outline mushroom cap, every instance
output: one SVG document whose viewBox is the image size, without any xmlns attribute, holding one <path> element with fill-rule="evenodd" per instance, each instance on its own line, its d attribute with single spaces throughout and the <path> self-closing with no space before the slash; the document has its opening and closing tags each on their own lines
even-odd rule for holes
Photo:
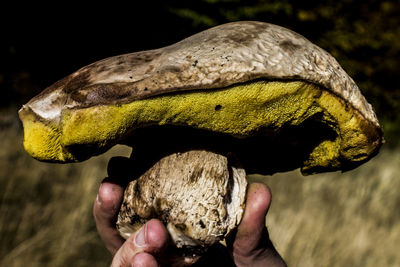
<svg viewBox="0 0 400 267">
<path fill-rule="evenodd" d="M 382 143 L 382 130 L 371 106 L 365 99 L 356 85 L 332 56 L 300 35 L 282 27 L 262 22 L 245 21 L 225 24 L 196 34 L 175 44 L 163 48 L 111 57 L 86 66 L 52 85 L 28 102 L 19 112 L 25 131 L 24 147 L 31 155 L 40 160 L 58 162 L 82 161 L 94 155 L 101 153 L 147 126 L 171 125 L 180 126 L 215 132 L 239 140 L 263 136 L 270 137 L 265 149 L 276 143 L 282 144 L 295 143 L 294 147 L 286 147 L 283 153 L 280 145 L 265 153 L 281 153 L 286 156 L 290 150 L 300 151 L 286 169 L 302 167 L 304 172 L 311 172 L 352 168 L 376 154 Z M 307 137 L 311 131 L 316 142 Z M 278 135 L 285 136 L 276 141 Z"/>
</svg>

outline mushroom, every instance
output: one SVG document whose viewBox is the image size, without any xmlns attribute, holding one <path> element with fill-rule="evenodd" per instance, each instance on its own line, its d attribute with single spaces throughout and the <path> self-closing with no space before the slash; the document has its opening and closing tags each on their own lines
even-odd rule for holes
<svg viewBox="0 0 400 267">
<path fill-rule="evenodd" d="M 262 22 L 247 21 L 224 24 L 196 34 L 175 44 L 163 48 L 111 57 L 86 66 L 49 87 L 22 107 L 19 114 L 24 126 L 24 146 L 27 152 L 38 160 L 63 163 L 82 161 L 104 152 L 119 142 L 133 147 L 128 176 L 134 181 L 127 187 L 118 222 L 122 235 L 126 236 L 147 219 L 157 216 L 166 224 L 176 245 L 187 250 L 180 255 L 188 262 L 195 259 L 212 244 L 226 237 L 239 222 L 243 211 L 245 190 L 245 172 L 267 174 L 299 168 L 305 174 L 327 171 L 349 170 L 365 162 L 377 153 L 383 141 L 381 127 L 371 106 L 362 95 L 357 86 L 332 56 L 300 35 L 282 27 Z M 213 209 L 217 211 L 217 219 L 213 219 Z M 232 208 L 227 208 L 232 201 Z"/>
</svg>

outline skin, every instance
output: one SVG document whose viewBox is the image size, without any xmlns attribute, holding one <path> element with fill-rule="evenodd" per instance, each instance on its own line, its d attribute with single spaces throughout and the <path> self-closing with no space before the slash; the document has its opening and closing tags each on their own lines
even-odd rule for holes
<svg viewBox="0 0 400 267">
<path fill-rule="evenodd" d="M 209 250 L 194 266 L 264 266 L 269 267 L 286 266 L 284 261 L 274 247 L 269 238 L 267 229 L 265 226 L 265 220 L 271 201 L 271 192 L 269 188 L 263 184 L 255 183 L 249 186 L 247 194 L 246 207 L 243 219 L 236 231 L 227 241 L 227 248 L 219 244 L 212 247 Z M 123 193 L 123 187 L 117 182 L 110 179 L 105 179 L 100 186 L 99 193 L 94 204 L 93 212 L 97 229 L 107 248 L 114 256 L 111 266 L 117 266 L 121 267 L 130 266 L 159 266 L 158 258 L 160 258 L 168 243 L 169 238 L 167 231 L 161 222 L 155 219 L 150 220 L 138 231 L 125 241 L 119 234 L 115 227 L 115 223 Z"/>
</svg>

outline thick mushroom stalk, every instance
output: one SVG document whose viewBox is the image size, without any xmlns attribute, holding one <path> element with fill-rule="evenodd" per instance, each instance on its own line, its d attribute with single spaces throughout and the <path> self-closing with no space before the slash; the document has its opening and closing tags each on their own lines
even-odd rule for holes
<svg viewBox="0 0 400 267">
<path fill-rule="evenodd" d="M 203 150 L 193 150 L 187 152 L 171 154 L 156 162 L 153 166 L 137 179 L 131 182 L 125 190 L 123 202 L 118 216 L 117 227 L 123 237 L 127 238 L 149 220 L 153 218 L 158 218 L 165 224 L 170 235 L 173 246 L 179 249 L 168 252 L 170 258 L 168 264 L 175 266 L 181 266 L 194 263 L 210 246 L 224 239 L 239 223 L 242 217 L 247 183 L 244 169 L 239 167 L 236 160 L 217 153 Z"/>
</svg>

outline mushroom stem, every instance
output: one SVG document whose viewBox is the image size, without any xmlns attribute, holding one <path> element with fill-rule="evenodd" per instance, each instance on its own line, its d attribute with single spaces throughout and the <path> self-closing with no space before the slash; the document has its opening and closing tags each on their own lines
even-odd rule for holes
<svg viewBox="0 0 400 267">
<path fill-rule="evenodd" d="M 192 150 L 185 152 L 173 153 L 162 158 L 137 179 L 130 182 L 125 191 L 122 205 L 118 216 L 117 227 L 123 237 L 127 238 L 150 219 L 157 218 L 164 223 L 170 235 L 174 250 L 174 265 L 178 266 L 187 263 L 192 263 L 196 260 L 206 251 L 208 247 L 225 238 L 239 224 L 243 214 L 245 197 L 247 184 L 245 171 L 238 166 L 238 162 L 230 155 L 225 155 L 205 150 Z"/>
</svg>

